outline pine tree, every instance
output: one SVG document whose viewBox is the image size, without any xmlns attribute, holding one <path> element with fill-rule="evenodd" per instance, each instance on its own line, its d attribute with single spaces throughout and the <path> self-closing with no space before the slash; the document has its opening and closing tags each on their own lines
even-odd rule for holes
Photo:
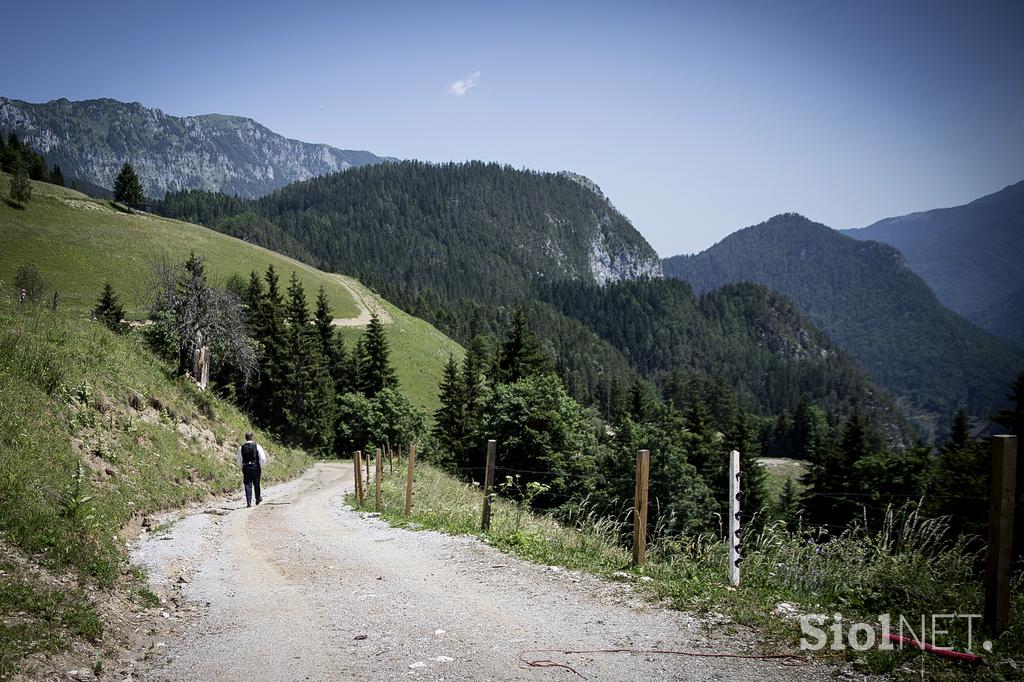
<svg viewBox="0 0 1024 682">
<path fill-rule="evenodd" d="M 517 308 L 514 312 L 506 339 L 499 346 L 495 362 L 494 375 L 494 383 L 513 383 L 525 377 L 545 374 L 552 371 L 552 364 L 550 359 L 544 352 L 537 337 L 528 328 L 525 314 L 521 308 Z"/>
<path fill-rule="evenodd" d="M 124 331 L 124 325 L 122 322 L 124 315 L 123 306 L 113 290 L 112 286 L 108 280 L 105 284 L 99 300 L 93 310 L 93 315 L 95 319 L 103 324 L 113 331 L 120 333 Z"/>
<path fill-rule="evenodd" d="M 286 319 L 293 329 L 300 331 L 305 331 L 310 319 L 308 306 L 305 295 L 304 289 L 295 272 L 292 272 L 289 280 L 288 293 L 288 304 L 286 308 Z"/>
<path fill-rule="evenodd" d="M 48 182 L 55 185 L 64 186 L 65 184 L 65 180 L 61 169 L 59 165 L 55 164 L 51 170 L 48 177 Z"/>
<path fill-rule="evenodd" d="M 263 360 L 260 378 L 250 393 L 250 409 L 258 420 L 270 428 L 279 432 L 283 426 L 283 396 L 282 389 L 284 377 L 284 303 L 280 292 L 278 275 L 271 263 L 264 276 L 267 289 L 259 298 L 258 307 L 255 313 L 254 334 L 261 347 Z M 251 303 L 255 293 L 252 280 L 250 280 L 249 297 Z"/>
<path fill-rule="evenodd" d="M 968 417 L 964 409 L 961 406 L 957 411 L 954 417 L 951 430 L 950 443 L 953 447 L 960 448 L 964 447 L 969 441 L 969 435 L 970 425 Z"/>
<path fill-rule="evenodd" d="M 787 478 L 783 486 L 776 508 L 776 517 L 785 523 L 788 530 L 794 531 L 798 528 L 801 514 L 799 497 L 795 483 L 792 478 Z"/>
<path fill-rule="evenodd" d="M 126 161 L 119 172 L 115 180 L 113 190 L 114 196 L 114 200 L 127 206 L 133 208 L 139 208 L 144 204 L 145 200 L 141 183 L 133 167 Z"/>
<path fill-rule="evenodd" d="M 323 286 L 321 285 L 319 289 L 316 301 L 316 306 L 314 314 L 314 321 L 322 353 L 329 360 L 333 360 L 333 354 L 336 348 L 334 341 L 334 336 L 335 330 L 328 300 Z"/>
<path fill-rule="evenodd" d="M 767 486 L 767 474 L 763 466 L 758 462 L 759 446 L 749 414 L 741 408 L 736 414 L 728 436 L 729 448 L 738 450 L 740 454 L 741 488 L 743 495 L 741 507 L 748 522 L 756 513 L 759 524 L 765 521 L 765 511 L 769 505 Z"/>
<path fill-rule="evenodd" d="M 334 439 L 334 389 L 316 328 L 310 325 L 310 317 L 303 286 L 293 271 L 289 281 L 286 317 L 288 324 L 286 336 L 286 355 L 282 365 L 284 369 L 280 389 L 285 396 L 284 415 L 290 439 L 294 442 L 322 454 L 328 454 Z"/>
<path fill-rule="evenodd" d="M 486 389 L 484 375 L 486 363 L 486 349 L 483 339 L 478 336 L 474 336 L 467 347 L 461 371 L 461 390 L 463 395 L 465 407 L 465 417 L 467 425 L 467 436 L 479 424 Z"/>
<path fill-rule="evenodd" d="M 435 413 L 435 423 L 433 432 L 441 447 L 449 453 L 452 461 L 458 467 L 466 466 L 464 457 L 466 428 L 466 413 L 465 396 L 458 366 L 453 356 L 450 356 L 444 368 L 442 380 L 439 387 L 439 397 L 441 405 Z"/>
<path fill-rule="evenodd" d="M 1011 384 L 1007 399 L 1013 407 L 1000 410 L 993 420 L 1006 428 L 1010 434 L 1021 436 L 1024 435 L 1024 372 L 1021 372 Z M 1024 467 L 1017 467 L 1018 472 L 1024 473 Z M 1024 495 L 1024 489 L 1018 486 L 1018 490 Z"/>
<path fill-rule="evenodd" d="M 812 463 L 805 475 L 807 485 L 802 505 L 811 521 L 818 524 L 844 525 L 851 520 L 858 510 L 860 501 L 855 495 L 859 493 L 858 483 L 853 474 L 855 464 L 870 454 L 872 435 L 862 417 L 855 411 L 846 423 L 839 446 L 825 454 Z"/>
<path fill-rule="evenodd" d="M 27 169 L 20 156 L 16 156 L 14 161 L 13 172 L 9 187 L 9 192 L 10 200 L 19 205 L 23 205 L 30 201 L 32 196 L 32 188 Z"/>
<path fill-rule="evenodd" d="M 390 364 L 390 352 L 384 327 L 376 313 L 374 313 L 363 337 L 359 368 L 359 376 L 362 392 L 369 397 L 375 396 L 380 390 L 397 386 L 397 379 L 393 368 Z"/>
<path fill-rule="evenodd" d="M 644 421 L 647 411 L 648 400 L 646 387 L 639 378 L 634 380 L 630 388 L 628 396 L 629 414 L 633 421 L 638 422 Z"/>
<path fill-rule="evenodd" d="M 264 294 L 262 285 L 262 281 L 256 271 L 251 271 L 249 281 L 244 294 L 242 298 L 242 302 L 246 310 L 246 320 L 248 325 L 255 329 L 257 323 L 257 319 L 263 302 Z"/>
<path fill-rule="evenodd" d="M 44 158 L 33 150 L 28 149 L 26 156 L 28 157 L 26 162 L 28 167 L 28 171 L 30 179 L 38 181 L 45 181 L 48 175 L 46 165 Z"/>
<path fill-rule="evenodd" d="M 0 151 L 0 170 L 13 174 L 17 162 L 21 157 L 21 142 L 13 131 L 9 133 L 7 140 Z"/>
<path fill-rule="evenodd" d="M 314 323 L 319 341 L 321 352 L 326 362 L 331 377 L 335 392 L 340 395 L 353 389 L 351 368 L 345 342 L 343 336 L 336 332 L 328 300 L 322 285 L 318 292 L 314 317 Z"/>
</svg>

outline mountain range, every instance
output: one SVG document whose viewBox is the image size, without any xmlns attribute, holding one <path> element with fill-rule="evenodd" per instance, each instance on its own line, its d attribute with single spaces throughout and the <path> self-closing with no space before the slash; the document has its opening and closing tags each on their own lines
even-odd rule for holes
<svg viewBox="0 0 1024 682">
<path fill-rule="evenodd" d="M 665 275 L 687 281 L 700 293 L 734 282 L 747 281 L 761 283 L 787 295 L 811 320 L 857 358 L 879 384 L 902 398 L 921 424 L 943 424 L 961 405 L 977 416 L 987 416 L 1001 403 L 1006 386 L 1024 366 L 1024 352 L 982 330 L 944 307 L 922 278 L 915 274 L 897 249 L 875 241 L 860 241 L 796 214 L 784 214 L 736 232 L 700 254 L 664 259 Z"/>
<path fill-rule="evenodd" d="M 286 138 L 249 118 L 216 114 L 176 117 L 138 103 L 126 103 L 107 98 L 79 101 L 60 99 L 35 104 L 0 96 L 0 132 L 13 132 L 43 155 L 50 164 L 59 164 L 69 182 L 94 195 L 109 195 L 116 174 L 124 162 L 130 162 L 138 174 L 147 197 L 159 198 L 170 191 L 198 188 L 246 197 L 259 197 L 292 182 L 368 164 L 393 160 L 365 151 L 337 149 L 325 144 L 314 144 Z"/>
<path fill-rule="evenodd" d="M 718 319 L 702 295 L 733 282 L 757 282 L 790 297 L 797 308 L 781 315 L 789 339 L 819 339 L 818 327 L 846 350 L 932 434 L 959 405 L 982 417 L 998 405 L 1013 373 L 1023 367 L 1021 350 L 995 339 L 946 309 L 943 303 L 996 333 L 1020 341 L 1024 318 L 1019 301 L 1024 279 L 1008 255 L 1020 252 L 1023 182 L 965 206 L 892 219 L 844 235 L 791 213 L 736 233 L 701 254 L 660 260 L 650 245 L 591 180 L 575 173 L 536 173 L 485 163 L 437 164 L 410 162 L 286 139 L 251 119 L 219 115 L 177 117 L 137 104 L 106 99 L 33 104 L 0 97 L 0 130 L 15 132 L 85 190 L 103 195 L 125 159 L 134 165 L 158 213 L 205 225 L 331 271 L 353 273 L 395 302 L 467 343 L 475 334 L 496 334 L 510 307 L 524 304 L 576 394 L 593 399 L 608 390 L 609 382 L 643 376 L 659 384 L 674 368 L 730 380 L 740 399 L 761 412 L 789 409 L 804 391 L 842 413 L 862 399 L 840 400 L 830 389 L 810 386 L 814 372 L 796 372 L 785 390 L 771 383 L 787 372 L 745 350 L 711 352 L 705 342 L 729 343 L 719 332 L 687 336 L 683 327 L 734 328 L 737 321 Z M 741 324 L 740 334 L 780 358 L 793 350 L 751 305 L 782 311 L 787 304 L 743 288 L 709 299 L 722 309 L 743 312 L 762 339 Z M 655 282 L 664 274 L 690 282 L 698 297 Z M 646 325 L 646 334 L 620 334 L 614 325 Z M 817 341 L 811 345 L 827 357 L 838 357 L 839 349 Z M 741 376 L 751 370 L 773 374 L 759 384 Z M 855 381 L 855 392 L 876 393 L 884 404 L 883 391 Z M 846 364 L 832 362 L 830 371 L 852 376 Z M 854 384 L 825 378 L 830 387 Z M 640 314 L 624 305 L 657 312 Z M 588 299 L 604 301 L 596 311 Z M 790 360 L 810 360 L 797 352 Z"/>
<path fill-rule="evenodd" d="M 925 211 L 879 221 L 864 228 L 845 230 L 844 234 L 859 240 L 873 240 L 891 245 L 903 254 L 909 267 L 924 279 L 944 305 L 990 332 L 1012 341 L 1024 349 L 1024 261 L 1020 256 L 1024 251 L 1024 180 L 962 206 Z"/>
</svg>

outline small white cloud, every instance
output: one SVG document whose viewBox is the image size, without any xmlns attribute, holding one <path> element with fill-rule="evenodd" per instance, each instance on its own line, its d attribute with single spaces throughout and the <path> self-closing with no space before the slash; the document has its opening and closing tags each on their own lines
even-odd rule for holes
<svg viewBox="0 0 1024 682">
<path fill-rule="evenodd" d="M 449 88 L 449 93 L 458 96 L 462 96 L 469 90 L 477 86 L 480 80 L 480 70 L 475 71 L 464 79 L 458 80 L 452 83 Z"/>
</svg>

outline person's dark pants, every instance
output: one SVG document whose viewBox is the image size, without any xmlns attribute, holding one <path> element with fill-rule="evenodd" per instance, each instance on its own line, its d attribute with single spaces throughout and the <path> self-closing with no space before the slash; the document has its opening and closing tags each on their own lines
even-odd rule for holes
<svg viewBox="0 0 1024 682">
<path fill-rule="evenodd" d="M 247 506 L 251 506 L 253 489 L 255 489 L 255 499 L 257 506 L 262 500 L 260 483 L 261 473 L 261 467 L 258 465 L 251 465 L 245 464 L 242 468 L 246 500 Z"/>
</svg>

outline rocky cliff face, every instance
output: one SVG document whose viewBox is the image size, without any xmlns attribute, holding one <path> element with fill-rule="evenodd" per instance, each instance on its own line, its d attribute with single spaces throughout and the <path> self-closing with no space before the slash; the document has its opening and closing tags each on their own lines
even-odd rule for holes
<svg viewBox="0 0 1024 682">
<path fill-rule="evenodd" d="M 603 285 L 610 282 L 648 278 L 659 278 L 663 276 L 661 261 L 645 241 L 646 250 L 632 248 L 622 249 L 617 245 L 609 212 L 598 218 L 597 233 L 590 245 L 589 263 L 591 272 L 598 284 Z M 613 213 L 618 211 L 595 182 L 585 176 L 569 171 L 561 171 L 559 174 L 573 181 L 599 197 Z"/>
<path fill-rule="evenodd" d="M 633 250 L 623 251 L 614 251 L 610 247 L 603 231 L 592 242 L 589 262 L 591 271 L 597 283 L 601 285 L 611 282 L 649 278 L 662 278 L 662 266 L 659 258 Z"/>
<path fill-rule="evenodd" d="M 48 162 L 60 164 L 67 179 L 76 179 L 85 188 L 109 189 L 121 165 L 128 160 L 140 176 L 147 196 L 158 198 L 171 191 L 194 189 L 218 191 L 250 198 L 261 196 L 292 182 L 368 164 L 392 160 L 364 151 L 342 150 L 323 144 L 313 144 L 285 138 L 249 118 L 220 115 L 177 117 L 138 104 L 106 99 L 72 102 L 63 98 L 38 105 L 0 97 L 0 131 L 13 131 L 46 156 Z"/>
</svg>

